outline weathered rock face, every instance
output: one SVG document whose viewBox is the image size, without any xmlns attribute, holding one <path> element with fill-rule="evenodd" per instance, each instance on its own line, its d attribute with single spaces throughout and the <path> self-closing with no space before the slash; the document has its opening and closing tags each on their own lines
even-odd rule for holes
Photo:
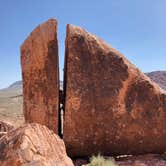
<svg viewBox="0 0 166 166">
<path fill-rule="evenodd" d="M 14 128 L 13 126 L 5 122 L 1 121 L 0 122 L 0 132 L 7 132 Z"/>
<path fill-rule="evenodd" d="M 25 41 L 21 47 L 21 60 L 22 70 L 23 84 L 24 106 L 24 113 L 26 122 L 36 122 L 45 125 L 52 130 L 57 133 L 58 131 L 58 119 L 59 97 L 59 81 L 58 58 L 58 54 L 57 31 L 57 23 L 55 19 L 51 19 L 46 22 L 38 26 L 30 35 Z"/>
<path fill-rule="evenodd" d="M 0 165 L 3 166 L 19 166 L 23 165 L 30 166 L 73 166 L 73 164 L 70 158 L 68 158 L 66 152 L 64 143 L 54 132 L 50 130 L 46 127 L 39 124 L 38 124 L 32 123 L 34 124 L 28 124 L 15 130 L 10 131 L 9 133 L 0 139 Z"/>
<path fill-rule="evenodd" d="M 2 121 L 0 121 L 0 138 L 4 135 L 9 131 L 13 129 L 14 127 L 11 125 Z"/>
<path fill-rule="evenodd" d="M 150 152 L 162 152 L 166 151 L 166 92 L 162 90 L 146 76 L 142 73 L 133 65 L 120 53 L 100 39 L 93 35 L 78 27 L 67 25 L 67 32 L 66 43 L 65 66 L 64 86 L 65 102 L 64 140 L 66 145 L 68 154 L 71 156 L 85 156 L 100 153 L 107 155 L 112 154 L 116 155 L 121 154 L 140 154 Z"/>
</svg>

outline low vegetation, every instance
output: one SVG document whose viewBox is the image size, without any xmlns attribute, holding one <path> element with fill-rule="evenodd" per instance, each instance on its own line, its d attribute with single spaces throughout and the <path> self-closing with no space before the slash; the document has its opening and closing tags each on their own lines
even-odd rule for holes
<svg viewBox="0 0 166 166">
<path fill-rule="evenodd" d="M 114 158 L 111 157 L 106 159 L 102 156 L 99 154 L 100 155 L 91 157 L 90 162 L 91 163 L 87 166 L 118 166 L 115 161 Z"/>
</svg>

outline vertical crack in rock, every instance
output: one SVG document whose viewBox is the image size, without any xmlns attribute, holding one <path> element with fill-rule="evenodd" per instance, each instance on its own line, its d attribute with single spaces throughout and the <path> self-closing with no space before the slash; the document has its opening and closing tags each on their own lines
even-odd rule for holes
<svg viewBox="0 0 166 166">
<path fill-rule="evenodd" d="M 102 40 L 80 28 L 72 25 L 68 25 L 67 29 L 65 57 L 64 84 L 65 109 L 64 126 L 64 133 L 63 137 L 66 145 L 67 151 L 70 156 L 86 156 L 99 153 L 106 155 L 135 154 L 152 153 L 161 153 L 165 151 L 166 147 L 166 110 L 166 92 L 160 88 L 132 64 L 120 53 Z"/>
<path fill-rule="evenodd" d="M 59 135 L 62 139 L 63 137 L 63 125 L 64 111 L 64 93 L 63 89 L 60 89 L 59 92 L 59 121 L 58 125 L 60 125 L 58 127 L 59 131 Z"/>
<path fill-rule="evenodd" d="M 67 67 L 68 53 L 68 43 L 67 39 L 68 41 L 68 36 L 67 36 L 69 32 L 68 31 L 69 27 L 69 23 L 66 28 L 66 32 L 65 47 L 65 51 L 64 66 L 64 72 L 63 87 L 63 93 L 64 97 L 63 95 L 64 99 L 63 101 L 64 111 L 64 116 L 65 114 L 65 109 L 66 95 L 67 83 L 66 85 L 67 77 Z"/>
<path fill-rule="evenodd" d="M 21 47 L 21 64 L 22 68 L 23 86 L 24 104 L 23 109 L 24 107 L 24 113 L 26 122 L 34 122 L 42 124 L 53 130 L 54 132 L 58 133 L 59 103 L 59 73 L 58 52 L 57 29 L 57 20 L 51 19 L 46 22 L 38 26 L 29 36 L 25 41 Z"/>
</svg>

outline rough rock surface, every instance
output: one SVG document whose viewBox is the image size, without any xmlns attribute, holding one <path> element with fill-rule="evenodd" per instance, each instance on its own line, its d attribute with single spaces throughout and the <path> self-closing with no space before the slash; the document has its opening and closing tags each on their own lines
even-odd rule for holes
<svg viewBox="0 0 166 166">
<path fill-rule="evenodd" d="M 85 156 L 100 153 L 105 155 L 134 154 L 155 153 L 166 151 L 166 92 L 153 82 L 138 69 L 126 59 L 123 55 L 100 39 L 95 36 L 76 26 L 68 25 L 67 29 L 64 80 L 65 109 L 64 138 L 68 155 L 73 156 Z"/>
<path fill-rule="evenodd" d="M 23 87 L 24 104 L 23 105 L 24 109 L 24 113 L 26 122 L 34 122 L 39 123 L 45 125 L 52 130 L 57 133 L 58 131 L 58 124 L 59 90 L 59 81 L 58 58 L 58 54 L 57 31 L 57 23 L 55 19 L 51 19 L 46 22 L 38 26 L 29 36 L 25 41 L 21 47 L 21 63 L 22 67 Z"/>
<path fill-rule="evenodd" d="M 147 155 L 137 156 L 127 157 L 129 158 L 122 160 L 124 161 L 119 161 L 116 163 L 120 166 L 166 166 L 166 156 L 164 155 L 159 155 L 149 154 Z"/>
<path fill-rule="evenodd" d="M 27 166 L 73 166 L 73 164 L 70 158 L 68 158 L 66 152 L 64 143 L 54 132 L 50 130 L 46 127 L 39 124 L 32 123 L 11 131 L 0 139 L 0 165 L 3 166 L 18 166 L 22 165 Z"/>
<path fill-rule="evenodd" d="M 7 132 L 14 128 L 13 126 L 9 124 L 2 121 L 0 121 L 0 132 Z"/>
<path fill-rule="evenodd" d="M 0 121 L 0 138 L 4 135 L 9 131 L 13 129 L 14 127 L 11 125 L 2 121 Z"/>
<path fill-rule="evenodd" d="M 132 156 L 124 157 L 117 159 L 116 160 L 116 164 L 119 166 L 165 166 L 166 164 L 166 156 L 165 154 L 161 155 L 163 154 L 145 154 L 147 155 Z M 89 161 L 85 159 L 78 159 L 74 161 L 74 165 L 77 166 L 88 166 Z M 107 158 L 109 157 L 104 157 Z"/>
</svg>

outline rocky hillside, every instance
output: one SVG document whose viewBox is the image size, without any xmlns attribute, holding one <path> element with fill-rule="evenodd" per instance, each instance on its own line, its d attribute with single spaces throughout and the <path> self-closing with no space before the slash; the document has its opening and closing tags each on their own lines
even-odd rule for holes
<svg viewBox="0 0 166 166">
<path fill-rule="evenodd" d="M 161 88 L 166 89 L 166 71 L 153 71 L 155 72 L 146 73 L 147 77 L 148 76 L 154 81 L 159 84 Z"/>
<path fill-rule="evenodd" d="M 3 121 L 10 123 L 15 126 L 18 126 L 23 123 L 24 120 L 22 112 L 22 82 L 20 81 L 18 81 L 14 83 L 7 88 L 0 90 L 0 120 Z"/>
<path fill-rule="evenodd" d="M 17 81 L 15 82 L 8 87 L 9 88 L 17 89 L 21 87 L 22 87 L 22 81 Z"/>
</svg>

